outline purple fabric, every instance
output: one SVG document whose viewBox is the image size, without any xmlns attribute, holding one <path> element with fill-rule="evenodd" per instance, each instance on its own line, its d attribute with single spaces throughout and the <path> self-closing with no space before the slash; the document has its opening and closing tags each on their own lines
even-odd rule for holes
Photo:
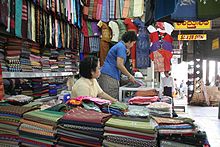
<svg viewBox="0 0 220 147">
<path fill-rule="evenodd" d="M 162 48 L 171 52 L 173 51 L 173 47 L 172 44 L 163 40 L 163 42 L 158 41 L 152 44 L 151 48 L 150 46 L 150 51 L 153 52 L 161 48 Z"/>
<path fill-rule="evenodd" d="M 81 96 L 74 98 L 79 101 L 81 100 L 86 101 L 86 100 L 91 101 L 99 105 L 107 104 L 111 104 L 111 101 L 103 99 L 90 97 L 88 96 Z"/>
<path fill-rule="evenodd" d="M 101 34 L 97 25 L 97 22 L 91 22 L 92 29 L 94 37 L 95 36 L 100 36 Z"/>
</svg>

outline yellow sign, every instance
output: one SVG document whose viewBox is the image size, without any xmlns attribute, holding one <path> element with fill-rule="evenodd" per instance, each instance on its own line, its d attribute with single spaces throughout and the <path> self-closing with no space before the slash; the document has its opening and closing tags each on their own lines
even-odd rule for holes
<svg viewBox="0 0 220 147">
<path fill-rule="evenodd" d="M 207 40 L 207 34 L 181 34 L 179 35 L 178 36 L 178 40 Z"/>
<path fill-rule="evenodd" d="M 207 20 L 209 21 L 190 21 L 178 22 L 174 23 L 174 26 L 175 30 L 210 30 L 211 28 L 211 20 Z"/>
<path fill-rule="evenodd" d="M 219 38 L 217 38 L 213 40 L 212 43 L 212 50 L 220 49 L 219 48 Z"/>
</svg>

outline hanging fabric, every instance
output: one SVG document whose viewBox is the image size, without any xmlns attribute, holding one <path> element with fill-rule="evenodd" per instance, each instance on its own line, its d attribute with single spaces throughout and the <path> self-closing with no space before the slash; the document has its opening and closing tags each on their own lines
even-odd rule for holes
<svg viewBox="0 0 220 147">
<path fill-rule="evenodd" d="M 174 11 L 171 15 L 171 19 L 178 20 L 178 21 L 191 20 L 197 20 L 196 5 L 196 0 L 184 1 L 186 0 L 178 0 L 178 2 L 176 6 L 175 7 Z"/>
</svg>

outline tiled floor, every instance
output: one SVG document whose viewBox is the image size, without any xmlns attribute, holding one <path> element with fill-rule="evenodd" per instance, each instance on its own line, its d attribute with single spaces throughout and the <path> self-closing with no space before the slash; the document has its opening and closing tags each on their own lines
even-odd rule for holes
<svg viewBox="0 0 220 147">
<path fill-rule="evenodd" d="M 181 117 L 181 115 L 186 116 L 184 115 L 189 116 L 189 117 L 194 119 L 196 124 L 198 124 L 200 128 L 200 130 L 202 130 L 206 131 L 210 145 L 212 146 L 210 147 L 220 147 L 220 119 L 218 119 L 218 107 L 206 107 L 192 106 L 188 106 L 188 110 L 187 113 L 178 113 Z"/>
</svg>

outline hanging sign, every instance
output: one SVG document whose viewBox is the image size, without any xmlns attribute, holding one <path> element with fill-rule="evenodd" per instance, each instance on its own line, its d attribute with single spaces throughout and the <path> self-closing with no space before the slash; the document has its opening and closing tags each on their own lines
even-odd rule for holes
<svg viewBox="0 0 220 147">
<path fill-rule="evenodd" d="M 179 22 L 175 22 L 174 25 L 175 30 L 211 30 L 211 20 L 207 20 L 209 21 L 189 21 Z"/>
<path fill-rule="evenodd" d="M 178 36 L 178 40 L 207 40 L 207 34 L 181 34 L 179 35 Z"/>
<path fill-rule="evenodd" d="M 212 40 L 212 50 L 220 49 L 219 48 L 219 38 L 215 38 L 217 39 Z"/>
</svg>

